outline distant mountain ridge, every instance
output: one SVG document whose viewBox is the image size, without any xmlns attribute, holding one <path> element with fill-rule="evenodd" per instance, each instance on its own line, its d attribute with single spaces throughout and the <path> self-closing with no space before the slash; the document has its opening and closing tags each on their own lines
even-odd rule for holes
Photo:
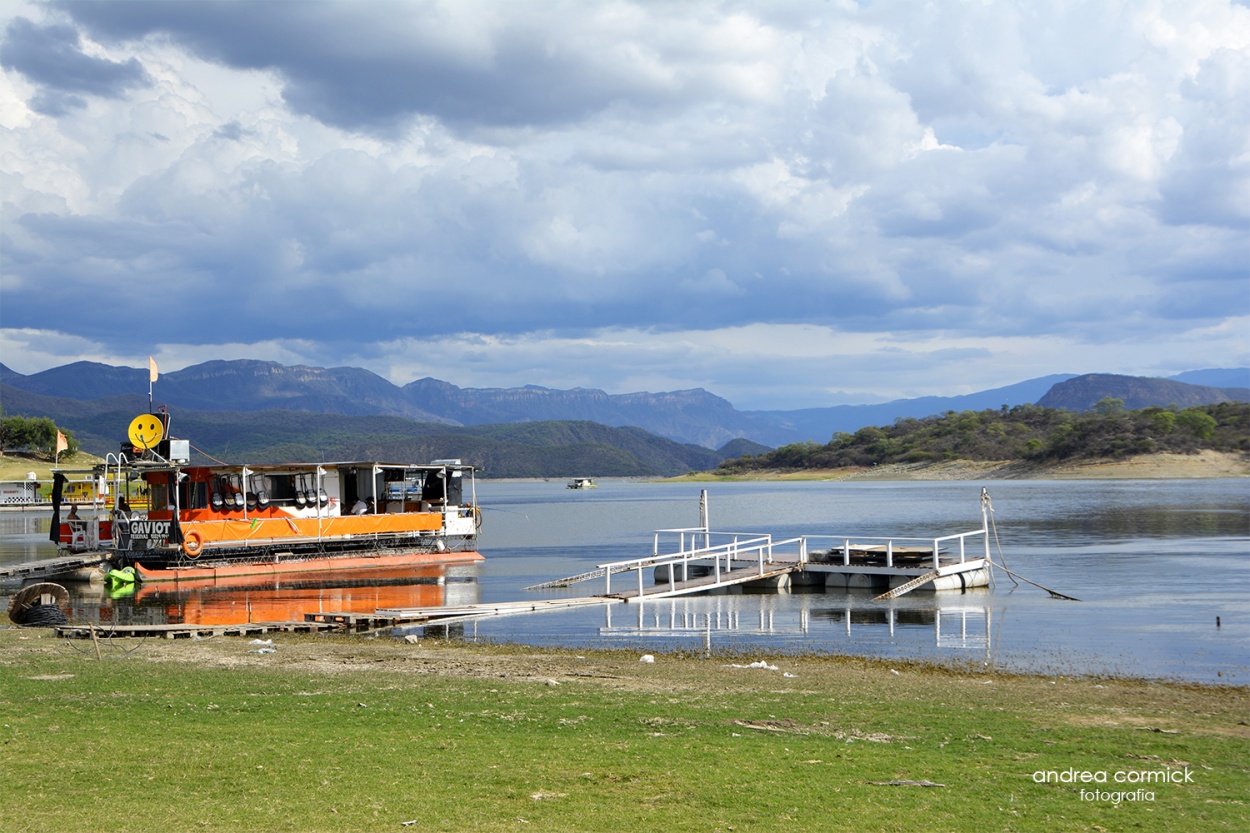
<svg viewBox="0 0 1250 833">
<path fill-rule="evenodd" d="M 609 394 L 597 389 L 556 390 L 535 386 L 505 389 L 465 389 L 433 378 L 426 378 L 408 384 L 402 389 L 414 405 L 422 410 L 439 414 L 464 425 L 547 420 L 585 419 L 613 426 L 636 426 L 668 438 L 715 448 L 735 438 L 766 433 L 768 426 L 737 410 L 726 400 L 701 389 L 654 393 Z"/>
<path fill-rule="evenodd" d="M 1057 383 L 1036 403 L 1042 407 L 1057 408 L 1073 411 L 1089 411 L 1105 398 L 1120 399 L 1126 409 L 1137 410 L 1147 407 L 1174 404 L 1183 408 L 1231 401 L 1250 402 L 1250 390 L 1244 388 L 1203 386 L 1172 380 L 1104 374 L 1088 374 Z"/>
<path fill-rule="evenodd" d="M 350 415 L 394 415 L 425 422 L 452 423 L 449 419 L 424 411 L 407 400 L 401 389 L 373 372 L 357 368 L 317 368 L 305 366 L 287 366 L 260 360 L 211 361 L 160 375 L 154 386 L 162 402 L 191 409 L 250 411 L 283 409 Z M 145 392 L 148 388 L 148 369 L 118 368 L 99 363 L 82 361 L 23 377 L 5 368 L 0 381 L 33 393 L 84 400 Z"/>
<path fill-rule="evenodd" d="M 786 411 L 739 411 L 728 401 L 703 389 L 650 393 L 609 394 L 597 389 L 558 390 L 535 386 L 511 388 L 465 388 L 427 377 L 400 387 L 365 369 L 345 367 L 319 368 L 254 360 L 210 361 L 160 375 L 155 387 L 157 401 L 179 410 L 252 412 L 281 410 L 352 416 L 390 416 L 451 427 L 553 421 L 589 421 L 616 428 L 633 426 L 679 443 L 718 448 L 738 438 L 773 447 L 800 441 L 826 442 L 835 432 L 853 432 L 864 426 L 893 424 L 895 419 L 1033 403 L 1084 411 L 1106 396 L 1123 399 L 1128 407 L 1201 404 L 1250 399 L 1250 388 L 1221 382 L 1250 382 L 1250 368 L 1195 370 L 1168 380 L 1098 374 L 1057 374 L 973 394 L 900 400 L 872 405 L 847 405 Z M 34 394 L 82 402 L 147 393 L 149 371 L 83 361 L 25 376 L 0 364 L 0 383 Z"/>
</svg>

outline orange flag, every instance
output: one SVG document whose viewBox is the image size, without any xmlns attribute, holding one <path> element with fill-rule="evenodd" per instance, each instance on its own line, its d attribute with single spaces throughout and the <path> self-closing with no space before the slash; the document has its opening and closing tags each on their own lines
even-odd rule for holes
<svg viewBox="0 0 1250 833">
<path fill-rule="evenodd" d="M 57 433 L 55 454 L 59 455 L 63 451 L 68 450 L 68 441 L 64 434 L 59 429 Z"/>
<path fill-rule="evenodd" d="M 149 356 L 149 380 L 151 384 L 158 380 L 158 369 L 157 364 L 152 356 Z"/>
</svg>

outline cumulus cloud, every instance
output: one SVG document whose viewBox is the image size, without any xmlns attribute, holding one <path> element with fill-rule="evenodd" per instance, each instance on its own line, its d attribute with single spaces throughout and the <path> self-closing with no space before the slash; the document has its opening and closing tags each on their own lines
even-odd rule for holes
<svg viewBox="0 0 1250 833">
<path fill-rule="evenodd" d="M 1226 324 L 1247 314 L 1245 232 L 1250 223 L 1250 9 L 1217 0 L 1177 4 L 826 4 L 460 3 L 58 2 L 0 11 L 0 120 L 7 146 L 0 163 L 0 325 L 14 333 L 57 333 L 65 356 L 147 356 L 153 343 L 190 360 L 236 356 L 367 366 L 401 384 L 426 374 L 463 385 L 704 386 L 745 406 L 785 407 L 993 387 L 1055 372 L 1162 373 L 1247 362 L 1247 339 Z M 4 363 L 28 373 L 58 361 L 5 352 Z M 825 352 L 795 354 L 779 342 L 799 338 Z"/>
</svg>

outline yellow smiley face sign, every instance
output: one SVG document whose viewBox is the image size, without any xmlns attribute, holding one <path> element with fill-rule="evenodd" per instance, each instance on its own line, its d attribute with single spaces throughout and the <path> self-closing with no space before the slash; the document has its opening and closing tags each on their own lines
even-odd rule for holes
<svg viewBox="0 0 1250 833">
<path fill-rule="evenodd" d="M 158 417 L 144 414 L 137 417 L 130 423 L 128 437 L 135 448 L 152 449 L 163 439 L 163 425 Z"/>
</svg>

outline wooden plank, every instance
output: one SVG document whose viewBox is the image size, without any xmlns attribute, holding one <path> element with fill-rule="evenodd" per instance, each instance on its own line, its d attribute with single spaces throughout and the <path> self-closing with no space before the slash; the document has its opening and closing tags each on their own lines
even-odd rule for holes
<svg viewBox="0 0 1250 833">
<path fill-rule="evenodd" d="M 611 599 L 597 596 L 566 599 L 552 599 L 498 603 L 486 603 L 460 606 L 456 607 L 446 606 L 391 609 L 379 609 L 376 614 L 392 617 L 398 620 L 433 619 L 444 619 L 454 617 L 478 617 L 543 611 L 609 603 Z"/>
</svg>

